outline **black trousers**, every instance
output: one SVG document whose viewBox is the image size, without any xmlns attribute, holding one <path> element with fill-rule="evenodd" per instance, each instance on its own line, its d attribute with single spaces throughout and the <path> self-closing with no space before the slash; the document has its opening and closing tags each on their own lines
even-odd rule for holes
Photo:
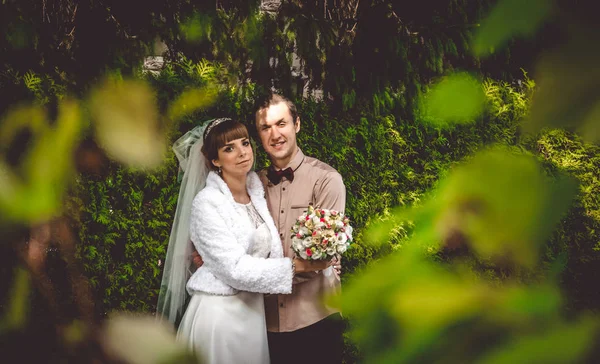
<svg viewBox="0 0 600 364">
<path fill-rule="evenodd" d="M 310 326 L 291 332 L 276 333 L 274 332 L 268 332 L 268 340 L 271 364 L 295 364 L 293 363 L 310 364 L 324 363 L 331 364 L 337 364 L 342 363 L 344 322 L 338 312 Z"/>
</svg>

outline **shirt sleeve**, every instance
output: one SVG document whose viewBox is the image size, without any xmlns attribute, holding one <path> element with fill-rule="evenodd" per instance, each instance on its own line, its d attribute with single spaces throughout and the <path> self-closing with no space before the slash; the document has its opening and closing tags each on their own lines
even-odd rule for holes
<svg viewBox="0 0 600 364">
<path fill-rule="evenodd" d="M 329 172 L 315 187 L 314 197 L 315 201 L 315 206 L 325 209 L 334 210 L 341 212 L 345 212 L 346 190 L 341 175 L 336 172 Z"/>
<path fill-rule="evenodd" d="M 214 276 L 236 289 L 250 292 L 287 294 L 292 292 L 292 271 L 291 258 L 259 258 L 248 255 L 244 248 L 238 243 L 230 227 L 226 226 L 225 219 L 220 214 L 218 209 L 205 200 L 199 199 L 193 203 L 190 225 L 190 233 L 192 242 L 204 261 L 204 265 L 209 269 Z"/>
<path fill-rule="evenodd" d="M 341 176 L 338 172 L 333 171 L 326 174 L 323 179 L 317 182 L 315 186 L 313 195 L 314 199 L 314 206 L 325 209 L 334 210 L 341 212 L 345 212 L 346 189 Z M 298 273 L 294 278 L 293 283 L 296 284 L 310 280 L 320 273 L 312 272 L 307 272 L 303 273 Z"/>
</svg>

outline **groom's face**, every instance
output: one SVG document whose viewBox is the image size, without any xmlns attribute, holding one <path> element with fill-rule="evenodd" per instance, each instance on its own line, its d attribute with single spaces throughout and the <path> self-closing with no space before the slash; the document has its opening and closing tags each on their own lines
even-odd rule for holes
<svg viewBox="0 0 600 364">
<path fill-rule="evenodd" d="M 261 142 L 265 150 L 274 164 L 280 168 L 284 168 L 292 159 L 296 153 L 297 149 L 296 133 L 300 130 L 300 122 L 299 118 L 294 122 L 288 106 L 283 101 L 259 110 L 256 114 L 256 124 Z"/>
</svg>

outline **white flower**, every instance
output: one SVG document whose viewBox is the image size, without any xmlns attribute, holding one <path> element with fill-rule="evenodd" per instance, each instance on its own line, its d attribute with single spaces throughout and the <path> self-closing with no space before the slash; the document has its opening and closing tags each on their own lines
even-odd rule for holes
<svg viewBox="0 0 600 364">
<path fill-rule="evenodd" d="M 292 246 L 295 251 L 298 251 L 303 249 L 303 239 L 293 238 L 292 241 Z"/>
<path fill-rule="evenodd" d="M 336 253 L 336 248 L 334 244 L 330 244 L 326 249 L 326 251 L 327 255 L 332 256 Z"/>
<path fill-rule="evenodd" d="M 315 224 L 315 229 L 325 229 L 327 228 L 327 224 L 323 222 L 320 222 Z"/>
<path fill-rule="evenodd" d="M 307 260 L 309 258 L 307 254 L 306 253 L 305 249 L 302 249 L 298 251 L 299 256 L 303 259 Z"/>
<path fill-rule="evenodd" d="M 304 226 L 302 226 L 298 229 L 298 233 L 299 233 L 304 236 L 309 235 L 310 235 L 310 230 Z"/>
<path fill-rule="evenodd" d="M 352 236 L 353 230 L 352 226 L 348 225 L 347 226 L 345 230 L 346 230 L 346 235 L 347 235 L 349 240 L 352 240 Z"/>
<path fill-rule="evenodd" d="M 313 253 L 311 257 L 311 258 L 316 260 L 321 258 L 323 255 L 321 249 L 316 249 Z"/>
<path fill-rule="evenodd" d="M 337 252 L 341 254 L 345 252 L 347 249 L 347 244 L 338 244 L 336 247 Z"/>
<path fill-rule="evenodd" d="M 313 237 L 310 236 L 305 238 L 302 241 L 302 245 L 306 248 L 310 247 L 314 245 L 313 242 Z"/>
<path fill-rule="evenodd" d="M 336 237 L 336 241 L 337 239 L 338 243 L 345 244 L 348 239 L 347 235 L 344 233 L 339 233 Z"/>
</svg>

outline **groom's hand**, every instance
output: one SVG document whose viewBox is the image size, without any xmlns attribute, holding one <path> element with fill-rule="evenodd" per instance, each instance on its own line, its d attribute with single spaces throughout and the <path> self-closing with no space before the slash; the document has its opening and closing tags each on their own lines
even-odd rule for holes
<svg viewBox="0 0 600 364">
<path fill-rule="evenodd" d="M 199 268 L 203 265 L 203 261 L 202 258 L 198 252 L 194 249 L 193 248 L 192 255 L 192 259 L 193 263 L 197 270 Z"/>
<path fill-rule="evenodd" d="M 331 260 L 334 271 L 337 276 L 340 277 L 342 268 L 341 260 L 341 256 L 337 255 L 339 256 L 337 256 Z"/>
</svg>

